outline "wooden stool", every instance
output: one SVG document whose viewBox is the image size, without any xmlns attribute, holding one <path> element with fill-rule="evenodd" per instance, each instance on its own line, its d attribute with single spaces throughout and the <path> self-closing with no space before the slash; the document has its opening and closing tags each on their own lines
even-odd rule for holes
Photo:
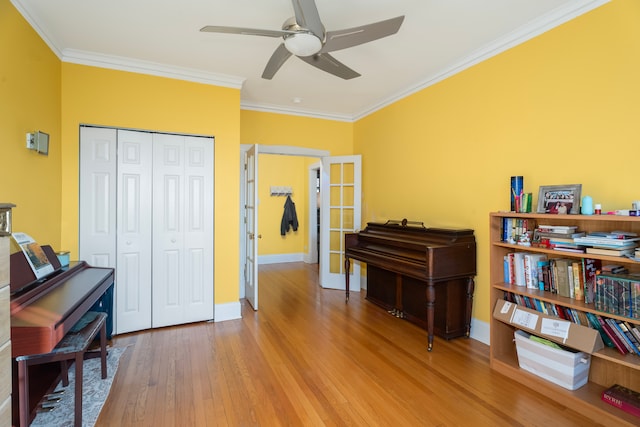
<svg viewBox="0 0 640 427">
<path fill-rule="evenodd" d="M 61 362 L 63 386 L 67 386 L 69 382 L 67 368 L 68 360 L 75 360 L 75 392 L 74 425 L 78 427 L 82 426 L 82 400 L 83 378 L 83 362 L 86 351 L 98 333 L 100 333 L 100 350 L 102 379 L 106 378 L 107 374 L 106 355 L 106 322 L 107 314 L 103 312 L 87 312 L 78 323 L 58 344 L 51 353 L 32 355 L 25 355 L 16 357 L 18 368 L 19 410 L 20 425 L 24 427 L 28 426 L 30 422 L 29 405 L 29 380 L 28 376 L 29 366 L 59 361 Z M 80 329 L 75 331 L 76 327 Z"/>
</svg>

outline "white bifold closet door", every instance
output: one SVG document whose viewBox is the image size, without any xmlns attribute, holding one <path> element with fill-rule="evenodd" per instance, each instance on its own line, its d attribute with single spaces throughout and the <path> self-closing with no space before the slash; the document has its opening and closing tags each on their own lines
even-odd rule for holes
<svg viewBox="0 0 640 427">
<path fill-rule="evenodd" d="M 115 308 L 115 332 L 120 333 L 197 321 L 213 319 L 213 138 L 88 127 L 81 127 L 80 209 L 80 258 L 94 265 L 116 267 Z"/>
<path fill-rule="evenodd" d="M 156 134 L 153 143 L 153 315 L 153 328 L 213 318 L 213 144 L 199 137 Z"/>
</svg>

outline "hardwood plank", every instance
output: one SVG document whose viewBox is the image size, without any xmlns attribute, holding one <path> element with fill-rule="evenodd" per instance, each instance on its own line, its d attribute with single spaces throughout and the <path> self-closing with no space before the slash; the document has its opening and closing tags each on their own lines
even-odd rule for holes
<svg viewBox="0 0 640 427">
<path fill-rule="evenodd" d="M 353 293 L 348 304 L 344 303 L 344 291 L 324 290 L 318 286 L 317 265 L 288 263 L 261 266 L 259 279 L 261 308 L 257 313 L 243 302 L 242 319 L 215 323 L 199 323 L 116 336 L 112 345 L 131 346 L 122 358 L 111 392 L 96 426 L 258 426 L 429 425 L 515 426 L 520 425 L 589 426 L 598 424 L 552 399 L 527 389 L 490 369 L 487 345 L 462 337 L 447 342 L 436 337 L 433 352 L 427 352 L 425 331 L 410 323 L 394 317 L 364 299 L 365 293 Z"/>
</svg>

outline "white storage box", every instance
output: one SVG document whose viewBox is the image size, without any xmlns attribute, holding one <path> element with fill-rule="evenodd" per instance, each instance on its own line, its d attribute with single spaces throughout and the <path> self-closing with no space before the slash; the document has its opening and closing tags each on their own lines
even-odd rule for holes
<svg viewBox="0 0 640 427">
<path fill-rule="evenodd" d="M 588 381 L 590 362 L 590 355 L 583 352 L 573 352 L 561 349 L 554 348 L 539 342 L 529 339 L 529 334 L 520 330 L 515 330 L 516 347 L 520 368 L 565 388 L 571 390 L 575 390 L 585 385 Z"/>
</svg>

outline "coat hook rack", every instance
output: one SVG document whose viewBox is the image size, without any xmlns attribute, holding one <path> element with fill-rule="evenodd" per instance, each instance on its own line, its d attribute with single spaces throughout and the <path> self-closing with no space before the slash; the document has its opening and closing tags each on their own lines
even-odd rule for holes
<svg viewBox="0 0 640 427">
<path fill-rule="evenodd" d="M 292 188 L 289 186 L 271 186 L 270 189 L 270 195 L 273 196 L 289 196 L 293 194 L 292 192 Z"/>
</svg>

